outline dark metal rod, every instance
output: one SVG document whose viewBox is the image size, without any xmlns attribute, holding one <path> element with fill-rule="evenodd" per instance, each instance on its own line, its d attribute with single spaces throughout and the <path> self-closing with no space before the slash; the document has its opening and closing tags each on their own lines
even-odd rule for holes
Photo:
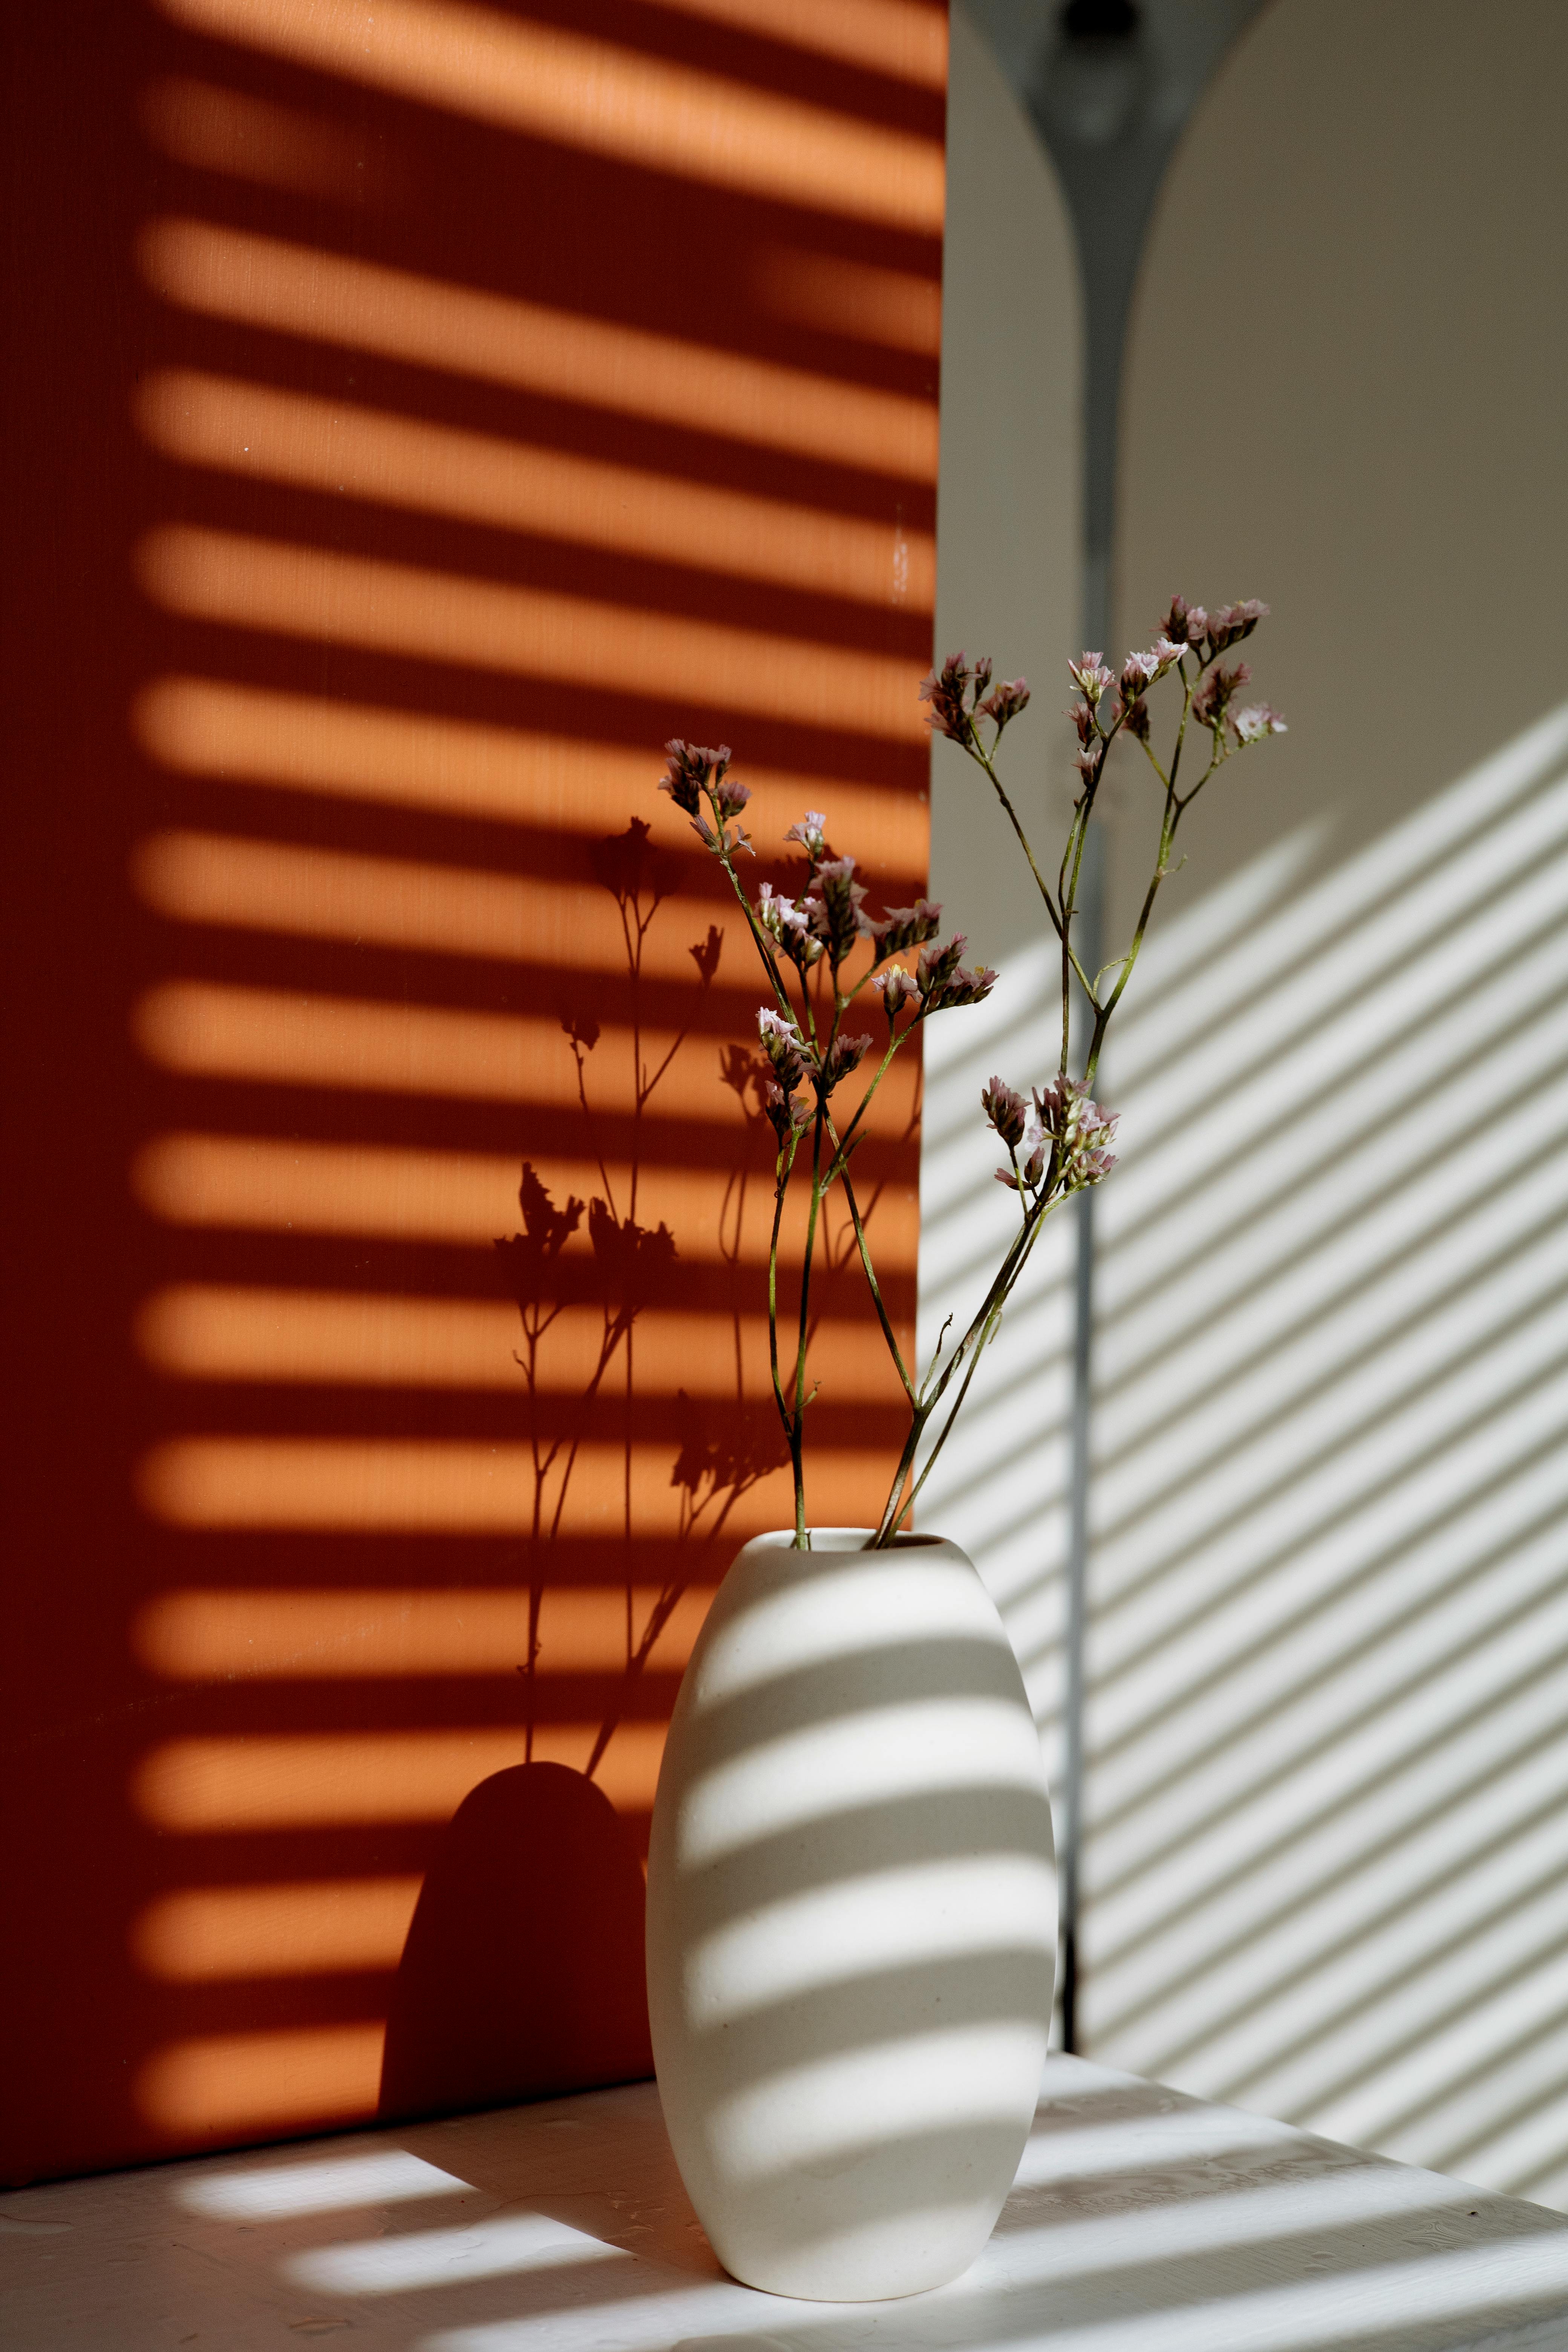
<svg viewBox="0 0 1568 2352">
<path fill-rule="evenodd" d="M 1063 1759 L 1058 1812 L 1062 2047 L 1070 2053 L 1078 2047 L 1079 1872 L 1083 1832 L 1085 1650 L 1091 1461 L 1095 1249 L 1094 1194 L 1086 1188 L 1075 1199 L 1075 1258 L 1072 1369 L 1068 1466 L 1068 1524 L 1065 1570 L 1064 1624 Z M 1092 973 L 1100 961 L 1104 886 L 1104 838 L 1098 823 L 1089 828 L 1080 877 L 1079 926 L 1086 969 Z"/>
<path fill-rule="evenodd" d="M 1150 218 L 1177 139 L 1232 44 L 1258 12 L 1260 0 L 963 0 L 1052 160 L 1073 226 L 1083 299 L 1081 608 L 1083 647 L 1110 653 L 1118 427 L 1127 327 Z M 1061 1914 L 1061 1992 L 1064 2045 L 1072 2052 L 1079 2042 L 1081 1861 L 1084 1834 L 1086 1638 L 1092 1454 L 1093 1320 L 1096 1242 L 1093 1195 L 1085 1191 L 1075 1203 L 1076 1257 L 1065 1573 L 1062 1770 L 1057 1815 Z M 1101 824 L 1089 826 L 1077 914 L 1083 966 L 1093 973 L 1102 959 L 1106 864 Z"/>
</svg>

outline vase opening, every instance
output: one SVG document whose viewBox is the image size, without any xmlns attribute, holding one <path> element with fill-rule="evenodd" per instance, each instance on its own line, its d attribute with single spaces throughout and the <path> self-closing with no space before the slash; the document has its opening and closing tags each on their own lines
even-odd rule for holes
<svg viewBox="0 0 1568 2352">
<path fill-rule="evenodd" d="M 807 1528 L 808 1549 L 832 1553 L 864 1552 L 871 1548 L 876 1529 L 867 1527 L 817 1527 Z M 886 1550 L 898 1552 L 942 1547 L 944 1538 L 927 1533 L 900 1531 Z M 753 1547 L 779 1549 L 795 1549 L 795 1538 L 793 1529 L 770 1530 L 751 1539 Z"/>
</svg>

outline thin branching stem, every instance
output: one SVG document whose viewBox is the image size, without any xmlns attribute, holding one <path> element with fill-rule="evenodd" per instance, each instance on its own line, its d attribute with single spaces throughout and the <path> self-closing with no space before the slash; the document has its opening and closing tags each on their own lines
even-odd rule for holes
<svg viewBox="0 0 1568 2352">
<path fill-rule="evenodd" d="M 902 1030 L 890 1034 L 889 1044 L 874 1074 L 868 1084 L 862 1097 L 841 1139 L 835 1135 L 835 1158 L 826 1181 L 830 1185 L 842 1171 L 857 1139 L 857 1132 L 887 1072 L 898 1052 L 924 1018 L 923 1013 L 916 1015 Z"/>
<path fill-rule="evenodd" d="M 768 1265 L 768 1312 L 771 1374 L 775 1403 L 787 1441 L 793 1438 L 793 1423 L 784 1394 L 779 1364 L 777 1316 L 777 1262 L 780 1234 L 789 1174 L 794 1157 L 793 1142 L 786 1152 L 781 1149 L 775 1178 L 775 1201 L 771 1230 Z"/>
<path fill-rule="evenodd" d="M 917 1391 L 905 1365 L 875 1272 L 866 1235 L 865 1226 L 847 1167 L 841 1160 L 839 1164 L 842 1181 L 863 1269 L 874 1304 L 885 1342 L 906 1394 L 912 1406 L 918 1404 Z"/>
<path fill-rule="evenodd" d="M 823 1192 L 821 1182 L 821 1158 L 826 1113 L 820 1103 L 814 1121 L 812 1177 L 807 1223 L 800 1280 L 800 1304 L 792 1421 L 792 1459 L 795 1472 L 795 1549 L 808 1549 L 805 1516 L 803 1433 L 805 1407 L 806 1355 L 810 1326 L 809 1307 L 813 1255 Z"/>
</svg>

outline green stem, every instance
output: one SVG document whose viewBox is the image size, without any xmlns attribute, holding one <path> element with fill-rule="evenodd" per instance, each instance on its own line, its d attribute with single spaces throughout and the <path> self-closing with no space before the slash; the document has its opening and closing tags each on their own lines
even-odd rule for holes
<svg viewBox="0 0 1568 2352">
<path fill-rule="evenodd" d="M 900 1521 L 911 1507 L 926 1474 L 924 1470 L 905 1502 L 899 1500 L 925 1427 L 960 1367 L 967 1367 L 959 1394 L 944 1425 L 938 1451 L 962 1404 L 979 1356 L 995 1327 L 995 1321 L 1017 1281 L 1043 1220 L 1066 1194 L 1057 1192 L 1060 1171 L 1056 1150 L 1026 1223 L 1011 1244 L 978 1311 L 947 1364 L 942 1367 L 940 1340 L 924 1383 L 911 1408 L 911 1424 L 871 1548 L 887 1548 Z"/>
<path fill-rule="evenodd" d="M 777 1265 L 779 1240 L 786 1190 L 795 1150 L 792 1141 L 787 1155 L 781 1146 L 775 1171 L 775 1204 L 772 1225 L 768 1265 L 768 1316 L 771 1372 L 775 1402 L 787 1441 L 794 1442 L 793 1423 L 784 1399 L 779 1368 L 777 1321 Z"/>
<path fill-rule="evenodd" d="M 779 1008 L 793 1023 L 796 1016 L 786 987 L 783 981 L 770 937 L 757 917 L 735 870 L 729 851 L 713 852 L 731 884 L 733 894 L 747 921 L 748 929 L 756 947 Z"/>
<path fill-rule="evenodd" d="M 909 1503 L 901 1503 L 900 1498 L 910 1474 L 930 1411 L 917 1407 L 911 1417 L 911 1423 L 870 1549 L 884 1549 L 891 1545 L 900 1522 L 909 1507 Z"/>
<path fill-rule="evenodd" d="M 897 1051 L 924 1016 L 919 1013 L 901 1032 L 890 1035 L 887 1049 L 878 1068 L 868 1085 L 841 1139 L 829 1123 L 829 1133 L 835 1148 L 835 1156 L 825 1182 L 827 1189 L 844 1173 L 858 1129 Z"/>
<path fill-rule="evenodd" d="M 803 1438 L 810 1287 L 816 1226 L 822 1197 L 820 1172 L 823 1131 L 826 1120 L 825 1108 L 819 1098 L 814 1127 L 813 1160 L 810 1206 L 802 1269 L 792 1434 L 792 1457 L 795 1477 L 795 1549 L 809 1549 L 805 1527 L 803 1460 Z"/>
<path fill-rule="evenodd" d="M 1175 674 L 1181 677 L 1184 692 L 1184 701 L 1170 766 L 1168 788 L 1173 794 L 1184 749 L 1187 725 L 1195 688 L 1202 677 L 1204 666 L 1200 660 L 1197 673 L 1190 679 L 1184 668 L 1184 656 L 1177 666 Z"/>
<path fill-rule="evenodd" d="M 993 763 L 971 721 L 970 739 L 963 746 L 987 776 L 1011 824 L 1024 853 L 1054 929 L 1069 957 L 1073 970 L 1091 1003 L 1095 1003 L 1095 992 L 1067 940 L 1062 915 L 1042 875 L 1027 835 Z"/>
<path fill-rule="evenodd" d="M 905 1391 L 912 1406 L 918 1406 L 918 1395 L 905 1365 L 882 1297 L 870 1256 L 863 1223 L 847 1167 L 842 1167 L 841 1174 L 862 1265 L 873 1300 L 885 1340 Z"/>
<path fill-rule="evenodd" d="M 916 1396 L 911 1410 L 910 1424 L 870 1549 L 885 1549 L 891 1543 L 899 1523 L 913 1504 L 919 1483 L 905 1500 L 900 1500 L 926 1425 L 938 1406 L 954 1372 L 975 1349 L 976 1333 L 982 1328 L 982 1318 L 992 1321 L 1002 1302 L 994 1297 L 1002 1278 L 1000 1274 L 994 1282 L 980 1316 L 969 1328 L 939 1380 L 936 1376 L 937 1359 L 933 1358 L 930 1383 L 925 1392 Z M 1019 1245 L 1016 1241 L 1004 1265 L 1012 1260 Z M 959 1402 L 968 1384 L 966 1377 Z"/>
<path fill-rule="evenodd" d="M 1184 804 L 1168 790 L 1155 867 L 1147 888 L 1128 952 L 1122 960 L 1119 979 L 1102 1007 L 1097 1013 L 1085 1065 L 1084 1080 L 1085 1088 L 1091 1090 L 1108 1024 L 1126 987 L 1142 947 L 1158 890 L 1169 871 L 1169 856 Z"/>
<path fill-rule="evenodd" d="M 1023 1273 L 1041 1226 L 1052 1210 L 1071 1194 L 1064 1192 L 1047 1198 L 1038 1210 L 1005 1286 L 991 1308 L 971 1356 L 958 1392 L 909 1496 L 905 1510 L 911 1509 L 961 1412 L 982 1356 L 994 1331 L 1002 1312 Z"/>
</svg>

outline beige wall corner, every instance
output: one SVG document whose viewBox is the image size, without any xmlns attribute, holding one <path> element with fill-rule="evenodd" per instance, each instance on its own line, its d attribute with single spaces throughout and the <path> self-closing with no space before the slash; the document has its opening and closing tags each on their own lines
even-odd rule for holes
<svg viewBox="0 0 1568 2352">
<path fill-rule="evenodd" d="M 1568 2205 L 1568 2028 L 1560 1952 L 1568 1928 L 1568 1605 L 1562 1528 L 1568 1503 L 1568 1253 L 1561 1221 L 1568 1103 L 1568 667 L 1564 650 L 1568 475 L 1562 459 L 1568 15 L 1552 0 L 1512 0 L 1484 13 L 1445 0 L 1275 0 L 1232 57 L 1176 158 L 1154 228 L 1132 331 L 1124 412 L 1118 647 L 1144 641 L 1164 599 L 1264 595 L 1275 612 L 1256 643 L 1256 686 L 1290 722 L 1195 811 L 1182 873 L 1106 1073 L 1127 1156 L 1103 1199 L 1086 1862 L 1085 2046 L 1097 2057 L 1504 2190 Z M 1141 779 L 1118 782 L 1112 900 L 1123 919 L 1141 879 Z"/>
</svg>

